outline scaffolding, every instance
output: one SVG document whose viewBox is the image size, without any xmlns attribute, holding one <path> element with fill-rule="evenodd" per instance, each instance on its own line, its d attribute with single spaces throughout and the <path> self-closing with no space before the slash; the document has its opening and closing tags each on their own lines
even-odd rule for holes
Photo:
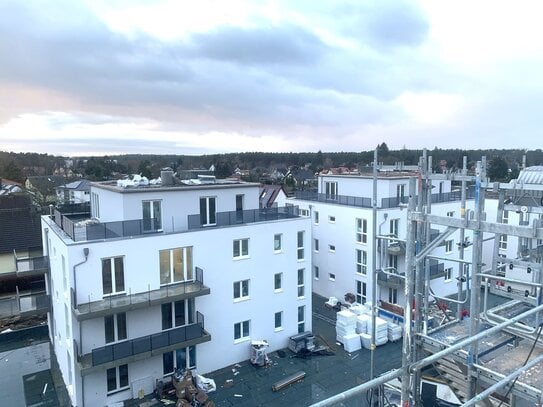
<svg viewBox="0 0 543 407">
<path fill-rule="evenodd" d="M 405 294 L 403 353 L 401 367 L 376 378 L 372 375 L 370 381 L 313 405 L 317 407 L 332 406 L 344 400 L 371 392 L 376 395 L 383 394 L 378 390 L 392 379 L 400 379 L 402 407 L 424 406 L 420 393 L 423 367 L 431 366 L 449 386 L 464 406 L 543 406 L 543 303 L 542 298 L 543 274 L 543 167 L 526 169 L 525 159 L 520 177 L 512 183 L 492 182 L 486 175 L 486 157 L 476 163 L 474 174 L 468 172 L 466 156 L 461 171 L 441 174 L 432 173 L 432 159 L 425 151 L 419 161 L 419 179 L 412 178 L 409 187 L 406 239 L 400 242 L 405 248 L 404 296 Z M 458 263 L 457 294 L 455 299 L 439 297 L 430 287 L 430 261 L 437 259 L 433 252 L 446 238 L 459 231 L 458 256 L 452 260 Z M 432 214 L 431 190 L 434 182 L 445 180 L 455 182 L 461 190 L 461 208 L 459 217 L 443 216 Z M 453 318 L 447 317 L 441 326 L 430 328 L 429 319 L 431 304 L 436 300 L 452 303 L 456 309 Z M 518 240 L 516 256 L 504 255 L 499 248 L 508 240 Z M 490 199 L 497 200 L 496 218 L 490 220 L 484 204 Z M 491 245 L 492 254 L 490 264 L 483 263 L 483 244 Z M 474 188 L 473 209 L 466 209 L 466 190 Z M 378 281 L 378 273 L 395 274 L 385 268 L 378 269 L 373 263 L 373 281 Z M 497 306 L 489 307 L 489 297 L 496 294 L 505 299 Z M 519 225 L 510 224 L 506 215 L 510 212 L 518 213 Z M 386 406 L 382 397 L 375 397 L 373 405 Z M 391 237 L 379 236 L 374 232 L 375 243 Z M 467 260 L 465 250 L 471 246 L 471 258 Z M 374 178 L 377 165 L 377 152 L 374 156 Z M 466 238 L 466 231 L 474 236 L 470 243 Z M 373 296 L 373 314 L 377 313 Z M 372 332 L 372 345 L 376 335 Z M 436 235 L 434 227 L 441 231 Z M 466 311 L 469 304 L 469 318 Z"/>
</svg>

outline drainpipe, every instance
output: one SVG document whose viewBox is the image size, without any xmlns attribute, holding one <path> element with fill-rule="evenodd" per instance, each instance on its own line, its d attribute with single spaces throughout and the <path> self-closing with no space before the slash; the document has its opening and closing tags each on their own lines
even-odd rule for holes
<svg viewBox="0 0 543 407">
<path fill-rule="evenodd" d="M 74 302 L 73 306 L 77 308 L 77 290 L 76 269 L 77 267 L 87 262 L 89 253 L 89 249 L 84 247 L 83 251 L 85 258 L 86 259 L 78 263 L 73 266 L 74 291 Z M 79 348 L 82 352 L 83 347 L 82 340 L 82 326 L 81 328 L 82 323 L 81 322 L 77 325 L 79 325 L 79 338 L 80 342 L 79 344 Z M 76 358 L 80 355 L 74 355 L 74 358 Z"/>
</svg>

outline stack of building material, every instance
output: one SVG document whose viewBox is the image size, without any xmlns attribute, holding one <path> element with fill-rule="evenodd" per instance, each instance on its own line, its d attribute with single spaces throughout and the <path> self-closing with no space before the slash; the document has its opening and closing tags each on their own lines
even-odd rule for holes
<svg viewBox="0 0 543 407">
<path fill-rule="evenodd" d="M 357 317 L 357 324 L 356 331 L 358 334 L 367 333 L 367 328 L 368 320 L 371 320 L 371 316 L 366 314 L 362 314 Z"/>
<path fill-rule="evenodd" d="M 375 338 L 375 344 L 378 346 L 388 343 L 388 322 L 381 318 L 376 317 Z M 371 336 L 372 330 L 372 319 L 370 318 L 367 323 L 367 331 Z"/>
<path fill-rule="evenodd" d="M 392 342 L 396 341 L 402 338 L 402 326 L 392 322 L 388 322 L 388 327 L 387 331 L 388 335 L 388 340 Z"/>
<path fill-rule="evenodd" d="M 175 407 L 187 407 L 196 405 L 203 407 L 214 407 L 215 405 L 208 397 L 205 391 L 199 390 L 195 385 L 193 376 L 191 370 L 187 370 L 180 376 L 177 371 L 173 376 L 173 384 L 176 390 L 176 395 L 178 399 Z"/>
<path fill-rule="evenodd" d="M 362 333 L 358 336 L 360 336 L 361 343 L 364 348 L 366 349 L 370 349 L 371 347 L 371 334 L 363 333 Z"/>
<path fill-rule="evenodd" d="M 336 326 L 336 338 L 338 342 L 344 344 L 345 340 L 345 336 L 356 334 L 356 330 L 357 318 L 356 314 L 348 310 L 344 310 L 337 313 Z"/>
<path fill-rule="evenodd" d="M 359 335 L 355 333 L 347 335 L 346 334 L 343 338 L 343 342 L 344 350 L 348 352 L 353 352 L 361 349 L 361 340 Z"/>
</svg>

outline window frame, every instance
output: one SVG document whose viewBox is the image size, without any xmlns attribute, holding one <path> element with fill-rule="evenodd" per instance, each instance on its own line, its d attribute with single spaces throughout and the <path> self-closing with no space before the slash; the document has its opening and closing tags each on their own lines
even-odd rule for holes
<svg viewBox="0 0 543 407">
<path fill-rule="evenodd" d="M 356 302 L 359 304 L 365 304 L 367 300 L 367 286 L 366 282 L 358 280 L 356 280 Z"/>
<path fill-rule="evenodd" d="M 234 343 L 239 343 L 244 342 L 250 340 L 250 320 L 244 320 L 246 321 L 241 321 L 234 324 Z M 237 336 L 236 330 L 239 329 L 239 337 L 235 337 Z M 239 326 L 239 328 L 235 327 Z"/>
<path fill-rule="evenodd" d="M 450 282 L 452 281 L 453 269 L 452 267 L 446 267 L 448 268 L 444 268 L 444 282 Z"/>
<path fill-rule="evenodd" d="M 336 281 L 336 274 L 334 273 L 329 272 L 328 275 L 330 281 Z"/>
<path fill-rule="evenodd" d="M 359 249 L 355 249 L 356 269 L 356 271 L 358 274 L 366 276 L 367 274 L 367 253 L 365 250 Z"/>
<path fill-rule="evenodd" d="M 328 222 L 331 223 L 336 223 L 336 216 L 334 215 L 329 215 L 328 218 Z"/>
<path fill-rule="evenodd" d="M 153 232 L 158 232 L 162 231 L 162 200 L 158 200 L 142 200 L 142 229 L 144 233 Z M 148 205 L 148 215 L 150 216 L 146 216 L 146 205 Z"/>
<path fill-rule="evenodd" d="M 320 220 L 319 217 L 319 211 L 314 210 L 316 211 L 313 212 L 314 218 L 314 224 L 317 225 L 318 225 Z"/>
<path fill-rule="evenodd" d="M 325 186 L 325 196 L 327 200 L 337 200 L 338 198 L 338 182 L 336 181 L 326 181 L 324 182 Z"/>
<path fill-rule="evenodd" d="M 199 196 L 199 205 L 200 225 L 204 227 L 213 226 L 217 225 L 217 196 Z M 213 205 L 209 204 L 213 201 Z"/>
<path fill-rule="evenodd" d="M 297 270 L 297 299 L 301 299 L 305 298 L 305 268 L 302 268 Z"/>
<path fill-rule="evenodd" d="M 162 331 L 166 331 L 172 329 L 185 326 L 193 325 L 196 321 L 196 311 L 194 298 L 187 298 L 180 300 L 161 304 L 161 325 Z M 184 318 L 184 323 L 178 324 L 180 318 Z M 167 321 L 166 327 L 165 325 L 165 321 Z M 165 309 L 167 313 L 165 316 Z"/>
<path fill-rule="evenodd" d="M 177 369 L 192 370 L 197 368 L 197 363 L 196 344 L 191 346 L 185 347 L 166 352 L 162 354 L 163 364 L 163 377 L 168 377 L 174 374 Z M 173 370 L 166 372 L 166 358 L 171 357 L 171 364 Z M 183 358 L 178 356 L 182 354 L 183 351 L 185 354 L 185 366 L 179 367 L 180 362 Z"/>
<path fill-rule="evenodd" d="M 305 252 L 304 248 L 305 244 L 304 245 L 305 235 L 305 231 L 298 231 L 297 234 L 297 260 L 300 261 L 304 261 L 305 259 Z"/>
<path fill-rule="evenodd" d="M 302 333 L 305 332 L 305 322 L 306 316 L 305 305 L 299 305 L 297 309 L 297 319 L 298 333 Z"/>
<path fill-rule="evenodd" d="M 319 276 L 320 272 L 319 266 L 315 265 L 313 267 L 314 278 L 315 280 L 319 280 Z"/>
<path fill-rule="evenodd" d="M 283 273 L 281 272 L 279 273 L 275 273 L 274 276 L 274 291 L 275 293 L 282 292 L 283 290 L 283 283 L 282 285 L 283 279 Z M 277 287 L 277 283 L 279 283 L 279 287 Z"/>
<path fill-rule="evenodd" d="M 389 303 L 394 305 L 398 304 L 398 290 L 397 288 L 389 287 L 388 294 Z"/>
<path fill-rule="evenodd" d="M 283 311 L 279 311 L 274 313 L 274 331 L 277 332 L 281 331 L 284 329 L 283 326 Z M 279 321 L 279 326 L 278 324 Z M 279 320 L 278 318 L 279 316 Z"/>
<path fill-rule="evenodd" d="M 160 284 L 162 287 L 170 284 L 174 284 L 193 281 L 195 280 L 195 274 L 193 262 L 193 246 L 187 246 L 183 247 L 179 247 L 159 250 L 159 262 Z M 163 269 L 163 255 L 168 254 L 168 258 L 167 283 L 163 278 L 166 274 Z M 183 269 L 177 272 L 175 267 L 181 264 Z M 178 262 L 176 256 L 179 251 L 181 255 Z M 181 279 L 176 279 L 176 276 L 181 276 Z"/>
<path fill-rule="evenodd" d="M 234 302 L 238 302 L 243 301 L 250 299 L 250 280 L 248 279 L 244 279 L 246 280 L 241 280 L 233 282 L 233 298 Z M 238 294 L 236 297 L 236 288 L 237 287 Z M 246 293 L 246 295 L 243 294 Z"/>
<path fill-rule="evenodd" d="M 232 258 L 235 260 L 249 258 L 249 238 L 243 238 L 239 239 L 234 239 L 233 241 L 233 245 Z M 236 250 L 237 249 L 238 254 L 236 257 Z"/>
<path fill-rule="evenodd" d="M 102 289 L 103 297 L 108 297 L 114 295 L 126 294 L 126 291 L 124 274 L 124 260 L 125 256 L 115 256 L 109 257 L 101 258 L 102 277 Z M 104 279 L 105 273 L 109 271 L 109 282 L 111 285 L 110 292 L 106 292 L 106 286 L 105 288 L 106 281 Z M 116 260 L 120 259 L 120 263 L 118 263 L 122 265 L 122 270 L 118 270 L 118 267 Z M 109 263 L 109 270 L 104 270 L 104 265 Z M 120 281 L 122 281 L 122 287 L 117 287 Z M 119 276 L 117 276 L 117 271 L 119 271 Z"/>
<path fill-rule="evenodd" d="M 284 236 L 280 233 L 276 234 L 274 234 L 274 253 L 281 253 L 282 251 L 282 236 Z"/>
<path fill-rule="evenodd" d="M 130 389 L 130 384 L 129 375 L 128 364 L 124 364 L 106 370 L 106 382 L 107 396 L 112 394 Z M 112 372 L 114 374 L 115 384 L 115 388 L 110 388 L 110 380 L 113 378 L 111 374 Z M 126 376 L 126 384 L 123 379 L 124 379 Z"/>
<path fill-rule="evenodd" d="M 126 312 L 122 312 L 118 313 L 104 316 L 104 336 L 105 344 L 111 344 L 120 342 L 124 341 L 128 339 L 128 330 L 126 316 Z M 112 334 L 112 339 L 108 339 L 108 330 L 111 330 L 110 334 Z"/>
<path fill-rule="evenodd" d="M 368 233 L 367 230 L 367 219 L 361 218 L 356 218 L 356 229 L 355 233 L 356 237 L 356 242 L 362 244 L 367 244 Z"/>
<path fill-rule="evenodd" d="M 445 240 L 445 254 L 451 254 L 453 251 L 454 243 L 454 239 L 449 239 L 451 240 Z"/>
<path fill-rule="evenodd" d="M 314 252 L 317 253 L 319 252 L 319 239 L 314 238 L 313 240 L 314 244 Z"/>
<path fill-rule="evenodd" d="M 399 238 L 399 223 L 400 219 L 398 218 L 393 218 L 395 219 L 390 219 L 389 224 L 389 234 L 394 236 L 397 238 Z"/>
</svg>

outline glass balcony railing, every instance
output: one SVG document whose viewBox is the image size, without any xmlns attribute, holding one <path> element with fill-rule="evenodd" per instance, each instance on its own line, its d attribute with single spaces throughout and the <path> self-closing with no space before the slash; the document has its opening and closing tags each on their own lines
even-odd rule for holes
<svg viewBox="0 0 543 407">
<path fill-rule="evenodd" d="M 200 214 L 188 215 L 188 228 L 191 230 L 202 228 L 228 226 L 251 223 L 271 221 L 295 218 L 299 217 L 299 210 L 298 206 L 287 206 L 283 207 L 279 207 L 258 209 L 223 212 L 217 212 L 215 218 L 215 222 L 211 224 L 203 224 Z"/>
<path fill-rule="evenodd" d="M 49 270 L 49 260 L 48 256 L 17 258 L 19 257 L 15 256 L 16 271 L 18 275 L 42 274 Z"/>
<path fill-rule="evenodd" d="M 0 299 L 0 318 L 3 318 L 15 316 L 28 316 L 38 314 L 43 314 L 49 311 L 51 306 L 50 301 L 50 297 L 48 294 L 41 292 L 42 293 L 22 294 L 16 294 L 12 296 Z"/>
</svg>

